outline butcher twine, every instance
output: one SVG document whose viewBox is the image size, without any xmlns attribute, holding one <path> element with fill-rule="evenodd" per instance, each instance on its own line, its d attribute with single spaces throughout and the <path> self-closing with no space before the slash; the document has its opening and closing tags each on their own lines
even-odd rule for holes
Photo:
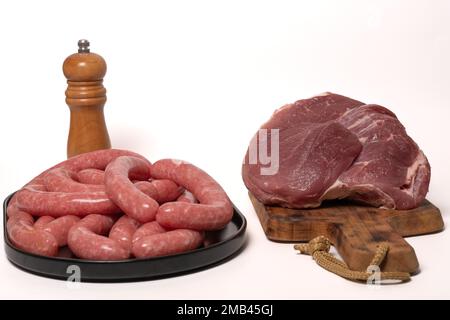
<svg viewBox="0 0 450 320">
<path fill-rule="evenodd" d="M 294 245 L 294 249 L 299 250 L 301 254 L 306 254 L 311 255 L 318 265 L 327 270 L 349 280 L 366 281 L 374 274 L 368 270 L 372 266 L 380 266 L 387 254 L 389 247 L 387 243 L 382 243 L 377 246 L 377 250 L 369 266 L 367 271 L 358 271 L 352 270 L 342 261 L 336 258 L 331 254 L 329 252 L 331 244 L 328 238 L 320 236 L 313 239 L 307 243 Z M 410 280 L 410 274 L 406 272 L 379 272 L 379 280 L 395 280 L 406 281 Z"/>
</svg>

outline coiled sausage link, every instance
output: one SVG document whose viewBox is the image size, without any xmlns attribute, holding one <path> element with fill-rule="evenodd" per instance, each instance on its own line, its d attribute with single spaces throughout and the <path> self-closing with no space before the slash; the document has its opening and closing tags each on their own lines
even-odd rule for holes
<svg viewBox="0 0 450 320">
<path fill-rule="evenodd" d="M 139 172 L 143 175 L 146 174 L 148 180 L 150 177 L 150 167 L 146 162 L 141 159 L 134 157 L 124 156 L 126 157 L 118 157 L 108 165 L 105 171 L 105 181 L 106 191 L 108 195 L 117 206 L 121 208 L 123 212 L 132 218 L 137 220 L 142 223 L 148 222 L 154 220 L 159 205 L 155 200 L 141 191 L 133 184 L 129 178 L 130 174 L 134 172 Z"/>
<path fill-rule="evenodd" d="M 99 185 L 103 185 L 104 183 L 104 171 L 99 169 L 88 168 L 90 169 L 86 169 L 80 170 L 77 174 L 77 178 L 80 183 L 86 184 Z"/>
<path fill-rule="evenodd" d="M 176 200 L 183 192 L 183 188 L 179 187 L 177 184 L 170 180 L 164 179 L 159 180 L 145 181 L 139 181 L 134 184 L 140 190 L 147 195 L 152 198 L 160 204 L 167 202 Z"/>
<path fill-rule="evenodd" d="M 34 224 L 34 227 L 42 229 L 49 223 L 55 220 L 55 218 L 50 216 L 41 216 L 43 217 L 39 217 Z"/>
<path fill-rule="evenodd" d="M 124 249 L 128 251 L 129 255 L 131 252 L 131 247 L 133 236 L 140 226 L 139 222 L 125 215 L 123 215 L 112 227 L 109 234 L 109 238 L 118 242 Z"/>
<path fill-rule="evenodd" d="M 67 245 L 67 240 L 69 231 L 73 225 L 74 225 L 81 219 L 73 215 L 66 215 L 68 216 L 63 216 L 56 219 L 49 216 L 44 216 L 38 219 L 35 224 L 34 227 L 40 230 L 46 231 L 54 236 L 58 243 L 59 247 Z M 52 218 L 52 220 L 49 219 Z"/>
<path fill-rule="evenodd" d="M 78 258 L 97 260 L 121 260 L 129 258 L 132 253 L 138 258 L 151 257 L 173 254 L 194 249 L 200 246 L 204 238 L 203 230 L 215 230 L 223 228 L 230 221 L 233 211 L 232 205 L 222 188 L 206 173 L 192 165 L 187 163 L 168 159 L 159 161 L 153 166 L 143 157 L 134 153 L 122 150 L 102 150 L 76 156 L 45 171 L 32 180 L 13 197 L 7 210 L 8 217 L 7 226 L 9 239 L 19 248 L 37 254 L 51 256 L 57 255 L 59 246 L 67 245 Z M 127 214 L 116 221 L 114 214 L 120 212 Z M 39 218 L 35 223 L 32 215 Z"/>
<path fill-rule="evenodd" d="M 152 177 L 159 179 L 169 179 L 193 193 L 199 204 L 180 202 L 171 202 L 163 204 L 158 210 L 156 220 L 164 227 L 172 229 L 216 230 L 221 229 L 231 220 L 233 213 L 233 207 L 227 195 L 220 185 L 211 177 L 207 173 L 193 165 L 182 161 L 169 159 L 160 160 L 153 164 L 152 169 Z"/>
<path fill-rule="evenodd" d="M 139 180 L 133 183 L 137 188 L 160 204 L 171 201 L 173 201 L 182 195 L 183 189 L 173 182 L 173 181 L 165 179 L 159 180 L 142 180 L 142 177 L 131 176 L 129 180 Z M 80 184 L 98 185 L 104 186 L 104 171 L 96 169 L 85 169 L 78 172 L 77 177 Z M 64 181 L 67 184 L 74 182 L 69 181 Z M 82 186 L 86 189 L 86 185 Z"/>
<path fill-rule="evenodd" d="M 105 188 L 103 184 L 89 184 L 81 183 L 77 181 L 78 177 L 76 172 L 67 169 L 61 168 L 55 168 L 48 171 L 44 178 L 44 183 L 48 192 L 105 192 Z"/>
<path fill-rule="evenodd" d="M 78 155 L 60 163 L 42 173 L 33 179 L 13 196 L 17 199 L 17 207 L 26 212 L 36 216 L 51 215 L 49 216 L 58 217 L 68 215 L 84 216 L 88 214 L 111 214 L 120 212 L 120 210 L 109 198 L 105 192 L 98 191 L 84 192 L 49 192 L 46 187 L 45 180 L 46 175 L 51 171 L 59 168 L 67 170 L 69 172 L 78 172 L 81 170 L 89 168 L 104 170 L 111 161 L 121 156 L 132 156 L 138 158 L 148 166 L 152 164 L 143 157 L 133 152 L 115 149 L 108 150 L 100 150 Z"/>
<path fill-rule="evenodd" d="M 197 199 L 195 199 L 194 195 L 190 192 L 188 190 L 184 190 L 184 191 L 177 199 L 178 202 L 194 203 L 198 203 Z"/>
<path fill-rule="evenodd" d="M 16 207 L 16 202 L 12 200 L 8 208 L 8 212 L 7 231 L 10 241 L 17 247 L 28 252 L 40 255 L 49 256 L 56 256 L 58 252 L 58 247 L 66 245 L 68 231 L 79 219 L 73 216 L 67 216 L 57 219 L 47 216 L 40 218 L 35 224 L 33 217 L 28 213 L 21 210 Z"/>
<path fill-rule="evenodd" d="M 154 221 L 152 221 L 144 224 L 137 229 L 132 238 L 132 243 L 133 243 L 147 236 L 166 232 L 167 230 L 161 226 L 158 222 Z"/>
<path fill-rule="evenodd" d="M 16 194 L 18 205 L 20 209 L 35 216 L 41 216 L 48 215 L 54 217 L 59 217 L 67 215 L 85 216 L 91 214 L 100 214 L 109 215 L 119 213 L 120 209 L 111 201 L 105 192 L 75 192 L 71 193 L 65 192 L 52 192 L 42 191 L 30 186 L 25 187 Z"/>
<path fill-rule="evenodd" d="M 87 216 L 74 225 L 70 230 L 68 236 L 68 246 L 77 257 L 85 259 L 98 260 L 120 260 L 127 259 L 130 253 L 128 249 L 123 248 L 118 241 L 111 239 L 106 236 L 114 224 L 114 219 L 109 216 L 94 214 Z"/>
<path fill-rule="evenodd" d="M 178 229 L 163 233 L 159 233 L 147 236 L 140 239 L 133 243 L 132 248 L 133 255 L 138 258 L 144 258 L 161 256 L 179 253 L 195 249 L 201 245 L 203 241 L 203 235 L 199 231 L 184 229 Z"/>
<path fill-rule="evenodd" d="M 29 214 L 23 211 L 19 211 L 13 216 L 8 219 L 7 226 L 8 237 L 13 244 L 16 247 L 27 252 L 45 256 L 56 256 L 58 252 L 58 243 L 55 237 L 51 234 L 42 230 L 37 229 L 33 227 L 34 221 L 33 217 Z"/>
</svg>

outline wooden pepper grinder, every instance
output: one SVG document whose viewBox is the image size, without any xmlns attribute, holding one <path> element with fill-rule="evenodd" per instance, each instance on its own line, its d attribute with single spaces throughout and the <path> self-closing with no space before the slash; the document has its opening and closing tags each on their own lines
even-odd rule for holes
<svg viewBox="0 0 450 320">
<path fill-rule="evenodd" d="M 67 148 L 67 156 L 69 158 L 78 154 L 101 149 L 107 149 L 111 148 L 110 140 L 105 122 L 103 109 L 106 101 L 106 90 L 103 85 L 103 79 L 106 73 L 107 67 L 106 62 L 100 55 L 90 52 L 88 40 L 78 40 L 78 53 L 73 54 L 66 58 L 63 64 L 63 70 L 64 74 L 67 79 L 68 86 L 65 93 L 66 97 L 66 102 L 70 109 L 70 127 Z"/>
</svg>

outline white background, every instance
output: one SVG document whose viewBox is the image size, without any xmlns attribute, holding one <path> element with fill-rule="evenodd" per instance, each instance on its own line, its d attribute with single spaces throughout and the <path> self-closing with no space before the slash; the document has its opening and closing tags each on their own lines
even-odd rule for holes
<svg viewBox="0 0 450 320">
<path fill-rule="evenodd" d="M 7 1 L 0 4 L 0 80 L 1 126 L 0 191 L 2 199 L 47 167 L 65 159 L 69 112 L 64 100 L 65 81 L 61 67 L 65 57 L 76 51 L 77 39 L 90 39 L 92 51 L 102 54 L 109 65 L 104 84 L 109 92 L 105 111 L 113 147 L 130 149 L 143 154 L 153 161 L 165 157 L 186 159 L 207 171 L 221 183 L 231 198 L 248 219 L 248 245 L 239 256 L 223 265 L 193 274 L 149 282 L 113 284 L 82 284 L 80 289 L 68 289 L 65 282 L 43 278 L 20 271 L 8 262 L 3 251 L 0 255 L 0 298 L 140 298 L 144 299 L 227 298 L 367 298 L 450 298 L 450 279 L 447 275 L 450 262 L 450 233 L 446 231 L 433 235 L 410 238 L 420 261 L 422 272 L 409 283 L 395 286 L 371 287 L 347 281 L 323 270 L 310 257 L 297 255 L 291 245 L 274 243 L 266 240 L 249 200 L 240 176 L 241 162 L 252 133 L 281 105 L 325 91 L 340 93 L 370 103 L 382 104 L 394 111 L 429 158 L 432 166 L 432 179 L 428 199 L 439 206 L 448 225 L 450 205 L 448 189 L 450 157 L 448 145 L 450 65 L 450 1 L 194 1 L 78 1 Z"/>
</svg>

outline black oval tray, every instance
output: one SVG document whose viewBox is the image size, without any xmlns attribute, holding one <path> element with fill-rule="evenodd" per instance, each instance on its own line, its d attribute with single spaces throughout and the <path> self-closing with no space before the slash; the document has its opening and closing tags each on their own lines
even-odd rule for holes
<svg viewBox="0 0 450 320">
<path fill-rule="evenodd" d="M 78 275 L 81 282 L 113 282 L 136 281 L 168 277 L 197 271 L 206 267 L 216 265 L 227 260 L 235 255 L 243 245 L 245 241 L 246 218 L 234 206 L 234 214 L 230 223 L 222 230 L 208 233 L 206 237 L 208 245 L 188 252 L 174 255 L 143 259 L 132 259 L 117 261 L 106 261 L 84 260 L 74 258 L 41 256 L 25 252 L 15 247 L 8 239 L 6 228 L 6 209 L 12 194 L 3 201 L 3 223 L 6 257 L 16 266 L 26 271 L 43 276 L 53 278 L 65 280 L 74 280 L 73 276 Z"/>
</svg>

